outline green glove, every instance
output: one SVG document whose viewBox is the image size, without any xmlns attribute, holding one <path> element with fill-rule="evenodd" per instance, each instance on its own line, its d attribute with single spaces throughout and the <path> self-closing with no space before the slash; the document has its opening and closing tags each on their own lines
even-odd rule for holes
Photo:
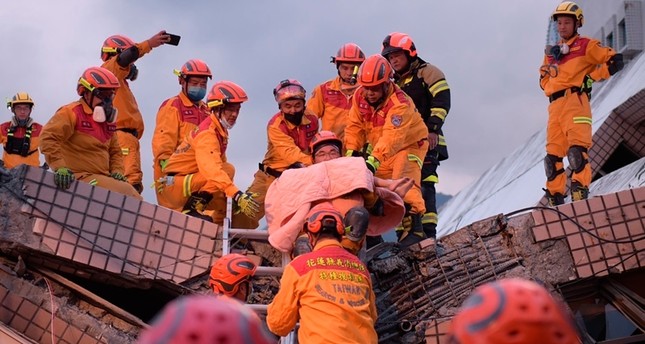
<svg viewBox="0 0 645 344">
<path fill-rule="evenodd" d="M 361 153 L 357 151 L 353 150 L 349 149 L 351 150 L 347 150 L 345 156 L 348 157 L 360 157 L 361 155 Z"/>
<path fill-rule="evenodd" d="M 117 172 L 114 172 L 110 174 L 110 178 L 111 177 L 115 179 L 120 181 L 127 182 L 127 178 L 121 173 Z"/>
<path fill-rule="evenodd" d="M 378 168 L 380 165 L 380 164 L 379 160 L 370 155 L 366 160 L 366 164 L 369 170 L 373 173 L 375 173 Z"/>
<path fill-rule="evenodd" d="M 162 159 L 164 160 L 160 160 L 159 163 L 162 170 L 163 171 L 167 165 L 168 161 L 168 159 Z"/>
<path fill-rule="evenodd" d="M 594 81 L 589 75 L 585 75 L 582 85 L 580 87 L 581 91 L 587 94 L 588 98 L 591 99 L 591 96 L 592 86 L 594 82 Z"/>
<path fill-rule="evenodd" d="M 54 175 L 54 181 L 58 188 L 65 190 L 70 188 L 71 184 L 75 179 L 73 172 L 68 169 L 69 168 L 62 167 L 58 169 L 57 169 Z"/>
<path fill-rule="evenodd" d="M 236 203 L 239 209 L 235 213 L 242 213 L 247 216 L 251 218 L 255 217 L 259 211 L 259 204 L 253 199 L 259 195 L 249 192 L 243 193 L 239 191 L 234 195 L 233 199 Z"/>
</svg>

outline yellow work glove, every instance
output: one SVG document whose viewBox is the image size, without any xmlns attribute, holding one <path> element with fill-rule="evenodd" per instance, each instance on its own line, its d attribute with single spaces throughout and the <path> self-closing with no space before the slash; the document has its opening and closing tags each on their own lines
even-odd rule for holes
<svg viewBox="0 0 645 344">
<path fill-rule="evenodd" d="M 238 209 L 235 213 L 242 213 L 250 218 L 254 218 L 258 214 L 259 210 L 259 204 L 253 199 L 259 195 L 253 193 L 247 192 L 244 193 L 239 191 L 234 195 L 233 200 L 236 202 Z"/>
</svg>

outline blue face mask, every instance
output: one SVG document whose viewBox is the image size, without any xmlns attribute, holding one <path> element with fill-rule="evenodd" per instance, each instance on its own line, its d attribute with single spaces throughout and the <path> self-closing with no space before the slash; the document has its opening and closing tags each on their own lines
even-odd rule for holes
<svg viewBox="0 0 645 344">
<path fill-rule="evenodd" d="M 187 89 L 187 95 L 190 100 L 194 102 L 201 100 L 205 97 L 206 93 L 206 87 L 193 86 L 189 86 Z"/>
</svg>

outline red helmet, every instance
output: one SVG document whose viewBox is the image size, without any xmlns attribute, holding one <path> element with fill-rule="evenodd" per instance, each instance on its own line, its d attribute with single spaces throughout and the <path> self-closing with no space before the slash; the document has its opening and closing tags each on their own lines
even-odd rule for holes
<svg viewBox="0 0 645 344">
<path fill-rule="evenodd" d="M 90 67 L 84 71 L 77 84 L 77 92 L 80 96 L 88 89 L 91 93 L 96 89 L 116 89 L 120 87 L 120 84 L 117 78 L 112 72 L 105 68 L 101 67 Z"/>
<path fill-rule="evenodd" d="M 315 155 L 316 151 L 320 148 L 325 144 L 332 144 L 338 147 L 340 153 L 342 150 L 342 146 L 343 144 L 341 140 L 331 131 L 324 130 L 317 133 L 311 141 L 309 148 L 313 155 Z"/>
<path fill-rule="evenodd" d="M 186 78 L 192 76 L 200 76 L 204 77 L 212 78 L 212 74 L 210 69 L 207 64 L 203 61 L 199 59 L 191 59 L 182 66 L 180 70 L 175 69 L 174 74 L 182 78 Z"/>
<path fill-rule="evenodd" d="M 385 37 L 382 43 L 383 47 L 381 54 L 385 57 L 391 53 L 399 51 L 404 51 L 411 57 L 417 56 L 416 48 L 412 40 L 408 34 L 402 33 L 394 32 Z"/>
<path fill-rule="evenodd" d="M 331 56 L 331 63 L 336 63 L 337 65 L 340 63 L 354 63 L 361 64 L 365 59 L 365 55 L 362 51 L 359 46 L 354 43 L 346 43 L 337 51 L 336 56 Z"/>
<path fill-rule="evenodd" d="M 374 86 L 389 82 L 393 74 L 392 68 L 389 62 L 381 55 L 376 54 L 368 57 L 361 65 L 358 72 L 358 83 L 363 86 Z"/>
<path fill-rule="evenodd" d="M 248 100 L 248 97 L 244 89 L 238 85 L 230 81 L 221 81 L 214 84 L 211 89 L 207 97 L 207 100 L 209 108 L 213 108 L 229 103 L 242 103 Z"/>
<path fill-rule="evenodd" d="M 320 203 L 312 208 L 307 215 L 306 227 L 309 232 L 314 233 L 318 233 L 324 228 L 334 227 L 337 233 L 342 236 L 345 232 L 342 216 L 330 203 Z"/>
<path fill-rule="evenodd" d="M 236 301 L 223 296 L 201 295 L 191 295 L 180 297 L 167 304 L 155 318 L 151 326 L 147 329 L 143 330 L 137 342 L 139 344 L 195 344 L 218 343 L 262 344 L 275 343 L 264 329 L 260 319 L 251 309 Z"/>
<path fill-rule="evenodd" d="M 212 267 L 210 273 L 209 284 L 215 294 L 223 294 L 227 296 L 232 296 L 237 293 L 241 284 L 250 280 L 253 276 L 257 268 L 256 264 L 244 255 L 232 253 L 219 258 Z"/>
<path fill-rule="evenodd" d="M 273 94 L 277 103 L 280 104 L 285 101 L 295 99 L 300 99 L 304 101 L 306 97 L 306 91 L 299 81 L 292 79 L 285 79 L 280 82 L 274 89 Z"/>
<path fill-rule="evenodd" d="M 452 320 L 449 335 L 459 343 L 463 344 L 484 343 L 514 344 L 539 343 L 551 344 L 560 343 L 572 344 L 580 342 L 576 331 L 561 307 L 553 298 L 545 288 L 531 281 L 514 278 L 488 283 L 479 287 L 467 298 L 459 312 Z"/>
<path fill-rule="evenodd" d="M 121 35 L 114 35 L 107 38 L 103 43 L 101 50 L 101 59 L 106 62 L 112 55 L 118 54 L 122 51 L 127 49 L 136 44 L 128 37 Z"/>
</svg>

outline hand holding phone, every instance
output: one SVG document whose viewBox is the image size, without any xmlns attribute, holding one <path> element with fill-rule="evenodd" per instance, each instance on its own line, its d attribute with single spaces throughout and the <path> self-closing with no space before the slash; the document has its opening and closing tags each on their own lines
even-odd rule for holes
<svg viewBox="0 0 645 344">
<path fill-rule="evenodd" d="M 165 43 L 171 45 L 175 46 L 178 46 L 181 36 L 169 33 L 165 33 L 170 37 L 170 40 Z"/>
</svg>

